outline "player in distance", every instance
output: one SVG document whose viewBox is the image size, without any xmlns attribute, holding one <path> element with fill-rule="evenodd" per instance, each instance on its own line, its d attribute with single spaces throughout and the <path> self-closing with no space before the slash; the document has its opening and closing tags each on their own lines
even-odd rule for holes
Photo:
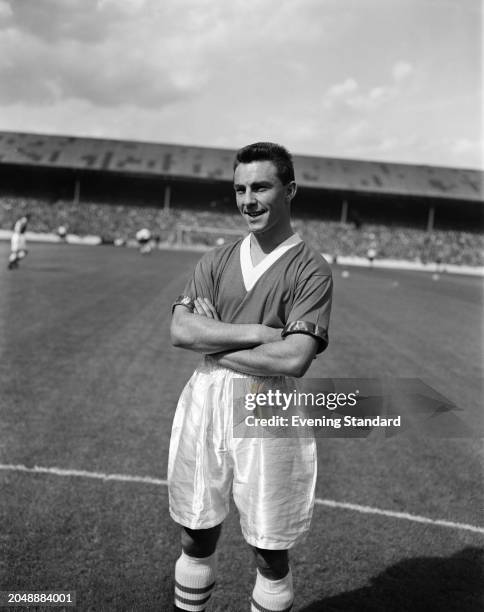
<svg viewBox="0 0 484 612">
<path fill-rule="evenodd" d="M 233 380 L 242 378 L 250 384 L 271 380 L 281 390 L 293 390 L 296 378 L 304 374 L 317 354 L 326 349 L 332 293 L 331 271 L 323 258 L 304 243 L 291 227 L 291 203 L 297 191 L 291 155 L 282 147 L 271 143 L 256 143 L 239 150 L 234 163 L 234 186 L 237 206 L 249 230 L 245 238 L 210 251 L 199 262 L 183 293 L 174 304 L 171 331 L 173 345 L 205 354 L 180 397 L 173 424 L 168 471 L 171 516 L 182 528 L 182 553 L 175 566 L 175 610 L 203 611 L 215 585 L 216 567 L 216 547 L 223 521 L 228 513 L 230 489 L 240 515 L 243 536 L 255 553 L 257 575 L 251 601 L 251 611 L 279 611 L 291 609 L 294 598 L 288 551 L 309 529 L 313 506 L 316 475 L 315 441 L 311 438 L 234 438 L 232 427 Z"/>
<path fill-rule="evenodd" d="M 19 261 L 25 257 L 28 253 L 26 245 L 26 232 L 31 213 L 26 213 L 15 222 L 11 239 L 11 252 L 8 261 L 8 269 L 14 269 L 18 267 Z"/>
<path fill-rule="evenodd" d="M 139 252 L 144 255 L 151 253 L 152 249 L 152 238 L 151 231 L 146 228 L 142 228 L 136 232 L 136 239 L 138 243 L 139 247 Z"/>
</svg>

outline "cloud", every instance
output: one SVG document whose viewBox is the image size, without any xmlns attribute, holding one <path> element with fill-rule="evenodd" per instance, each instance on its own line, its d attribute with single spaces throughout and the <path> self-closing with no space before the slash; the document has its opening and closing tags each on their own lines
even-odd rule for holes
<svg viewBox="0 0 484 612">
<path fill-rule="evenodd" d="M 105 11 L 99 12 L 97 4 L 94 0 L 44 0 L 40 2 L 33 2 L 29 0 L 10 0 L 14 26 L 16 30 L 29 34 L 51 46 L 55 45 L 63 40 L 81 40 L 87 42 L 97 42 L 102 41 L 106 33 L 106 18 L 109 12 Z M 110 23 L 117 22 L 115 11 L 109 11 Z"/>
<path fill-rule="evenodd" d="M 438 3 L 410 0 L 387 3 L 377 0 L 362 3 L 357 0 L 266 0 L 262 2 L 201 0 L 0 0 L 0 127 L 14 129 L 138 139 L 233 147 L 264 138 L 282 142 L 295 152 L 345 156 L 354 155 L 360 145 L 363 155 L 392 155 L 424 152 L 424 143 L 450 138 L 439 150 L 462 160 L 476 154 L 476 148 L 467 142 L 477 133 L 476 123 L 478 90 L 477 32 L 476 17 L 458 8 L 452 14 L 438 9 Z M 423 143 L 405 144 L 404 137 L 412 131 L 422 135 Z M 455 28 L 457 11 L 463 27 Z M 428 155 L 437 156 L 438 145 Z M 461 99 L 453 100 L 457 90 Z"/>
<path fill-rule="evenodd" d="M 140 61 L 136 55 L 120 56 L 120 49 L 109 45 L 102 47 L 93 54 L 78 41 L 66 42 L 59 53 L 27 33 L 11 32 L 0 34 L 0 76 L 4 85 L 0 91 L 0 103 L 10 103 L 22 101 L 31 104 L 49 105 L 60 99 L 83 99 L 99 105 L 117 106 L 127 104 L 153 106 L 165 104 L 185 95 L 190 95 L 197 85 L 196 81 L 177 81 L 167 68 L 154 62 Z M 8 52 L 12 47 L 16 49 L 15 59 Z M 32 63 L 31 56 L 37 57 L 37 62 Z M 76 61 L 80 55 L 84 61 Z"/>
<path fill-rule="evenodd" d="M 355 93 L 358 88 L 358 84 L 354 78 L 348 78 L 340 83 L 335 84 L 330 87 L 327 93 L 328 97 L 344 97 L 345 95 Z"/>
<path fill-rule="evenodd" d="M 413 73 L 414 69 L 411 63 L 404 61 L 398 61 L 393 65 L 392 70 L 392 74 L 395 81 L 399 82 L 405 79 Z"/>
<path fill-rule="evenodd" d="M 473 167 L 478 167 L 483 168 L 484 160 L 484 142 L 482 139 L 458 138 L 446 139 L 437 144 L 437 148 L 442 157 L 448 160 L 447 165 L 451 163 L 456 166 Z"/>
<path fill-rule="evenodd" d="M 386 104 L 393 101 L 402 94 L 404 83 L 414 71 L 413 67 L 409 62 L 399 61 L 393 64 L 391 73 L 393 78 L 392 82 L 371 87 L 364 91 L 354 77 L 347 77 L 344 81 L 333 84 L 326 91 L 323 101 L 324 108 L 331 108 L 338 104 L 357 111 L 366 112 L 374 111 Z"/>
<path fill-rule="evenodd" d="M 363 111 L 374 111 L 378 109 L 383 105 L 395 99 L 398 94 L 397 88 L 392 86 L 385 85 L 372 88 L 367 92 L 353 97 L 347 101 L 348 105 L 355 109 Z"/>
<path fill-rule="evenodd" d="M 170 28 L 181 15 L 174 13 L 173 6 L 165 10 L 156 3 L 143 0 L 115 3 L 111 1 L 95 2 L 91 0 L 46 0 L 41 3 L 18 0 L 12 6 L 12 21 L 8 28 L 0 29 L 0 76 L 3 86 L 0 92 L 0 103 L 19 102 L 48 105 L 60 99 L 81 99 L 98 105 L 119 106 L 130 104 L 145 107 L 162 106 L 195 94 L 203 83 L 206 75 L 202 57 L 199 53 L 199 40 L 209 38 L 209 33 L 178 36 L 176 28 Z M 187 15 L 183 21 L 186 32 L 195 27 L 193 16 Z"/>
<path fill-rule="evenodd" d="M 131 104 L 141 108 L 162 107 L 187 97 L 200 95 L 214 84 L 223 91 L 223 84 L 237 79 L 237 72 L 245 77 L 252 67 L 252 87 L 259 91 L 272 89 L 273 98 L 280 98 L 287 84 L 275 74 L 284 66 L 287 78 L 295 76 L 300 82 L 307 78 L 308 66 L 295 58 L 302 55 L 300 51 L 335 35 L 334 15 L 322 13 L 321 6 L 333 0 L 307 0 L 304 12 L 288 1 L 267 0 L 258 7 L 256 21 L 264 27 L 254 27 L 255 10 L 243 0 L 221 3 L 215 0 L 181 0 L 161 2 L 154 0 L 46 0 L 39 1 L 12 0 L 9 5 L 0 0 L 0 5 L 11 15 L 9 27 L 0 28 L 0 76 L 3 86 L 0 95 L 0 103 L 51 104 L 55 101 L 75 99 L 116 107 Z"/>
<path fill-rule="evenodd" d="M 341 138 L 342 142 L 346 145 L 353 145 L 363 139 L 366 139 L 371 133 L 371 124 L 366 120 L 361 119 L 352 122 L 341 131 Z"/>
<path fill-rule="evenodd" d="M 0 21 L 5 21 L 12 17 L 13 14 L 12 9 L 9 3 L 5 0 L 0 0 Z"/>
<path fill-rule="evenodd" d="M 481 140 L 462 137 L 435 137 L 430 139 L 426 138 L 420 138 L 418 144 L 418 154 L 430 164 L 469 168 L 483 168 L 483 164 L 484 160 L 483 156 L 484 144 Z"/>
<path fill-rule="evenodd" d="M 472 152 L 479 152 L 482 154 L 483 147 L 483 143 L 478 141 L 474 141 L 466 138 L 461 138 L 454 140 L 449 143 L 452 153 L 456 155 L 465 154 Z"/>
<path fill-rule="evenodd" d="M 407 163 L 414 163 L 467 168 L 483 168 L 483 142 L 466 138 L 429 138 L 413 131 L 396 135 L 385 135 L 370 128 L 355 132 L 355 137 L 351 138 L 349 133 L 344 143 L 346 155 L 356 158 L 367 158 L 375 160 L 385 159 Z"/>
</svg>

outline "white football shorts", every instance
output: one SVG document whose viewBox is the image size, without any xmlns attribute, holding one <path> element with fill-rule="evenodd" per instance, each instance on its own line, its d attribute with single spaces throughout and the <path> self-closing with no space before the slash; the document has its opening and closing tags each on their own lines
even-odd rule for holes
<svg viewBox="0 0 484 612">
<path fill-rule="evenodd" d="M 26 247 L 26 242 L 25 235 L 20 233 L 14 232 L 11 237 L 11 251 L 15 253 L 25 251 Z"/>
<path fill-rule="evenodd" d="M 315 439 L 311 437 L 291 438 L 257 437 L 233 438 L 233 379 L 244 378 L 255 385 L 262 380 L 267 384 L 268 377 L 247 376 L 220 366 L 208 356 L 204 361 L 195 371 L 181 394 L 174 419 L 170 444 L 168 470 L 170 513 L 175 522 L 192 529 L 206 529 L 220 524 L 229 513 L 230 489 L 239 512 L 243 536 L 249 544 L 264 549 L 281 550 L 291 548 L 309 529 L 314 503 L 317 464 Z M 292 391 L 298 382 L 291 378 L 275 377 L 273 387 Z"/>
</svg>

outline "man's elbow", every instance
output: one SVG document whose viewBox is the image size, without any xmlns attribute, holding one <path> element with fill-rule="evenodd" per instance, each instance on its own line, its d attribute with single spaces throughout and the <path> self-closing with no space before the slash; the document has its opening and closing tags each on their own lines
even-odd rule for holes
<svg viewBox="0 0 484 612">
<path fill-rule="evenodd" d="M 179 335 L 178 330 L 171 328 L 170 331 L 170 337 L 172 346 L 179 348 L 183 348 L 183 340 L 181 336 Z"/>
<path fill-rule="evenodd" d="M 312 359 L 308 359 L 302 356 L 296 356 L 291 359 L 285 359 L 285 370 L 284 375 L 299 378 L 303 377 L 309 368 L 311 364 Z"/>
<path fill-rule="evenodd" d="M 300 378 L 304 376 L 310 367 L 317 352 L 318 345 L 316 339 L 302 334 L 295 334 L 289 336 L 284 342 L 283 349 L 281 355 L 282 366 L 285 370 L 285 375 Z"/>
<path fill-rule="evenodd" d="M 170 329 L 170 336 L 171 342 L 174 347 L 181 348 L 190 348 L 191 343 L 187 330 L 186 326 L 172 322 Z"/>
</svg>

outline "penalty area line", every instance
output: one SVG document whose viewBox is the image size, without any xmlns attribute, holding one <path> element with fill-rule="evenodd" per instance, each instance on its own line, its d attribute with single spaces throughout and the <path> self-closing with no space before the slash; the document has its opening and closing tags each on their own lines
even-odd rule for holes
<svg viewBox="0 0 484 612">
<path fill-rule="evenodd" d="M 396 519 L 404 520 L 436 526 L 484 534 L 484 527 L 440 519 L 436 519 L 404 512 L 400 512 L 332 500 L 315 498 L 316 505 L 339 509 L 343 509 L 366 514 L 378 515 Z M 78 477 L 95 479 L 107 482 L 111 481 L 139 483 L 160 486 L 167 486 L 167 480 L 144 476 L 137 476 L 122 474 L 112 474 L 72 469 L 65 469 L 54 467 L 43 467 L 39 466 L 29 467 L 19 464 L 0 464 L 0 471 L 22 472 L 36 474 L 45 474 L 63 477 Z"/>
</svg>

